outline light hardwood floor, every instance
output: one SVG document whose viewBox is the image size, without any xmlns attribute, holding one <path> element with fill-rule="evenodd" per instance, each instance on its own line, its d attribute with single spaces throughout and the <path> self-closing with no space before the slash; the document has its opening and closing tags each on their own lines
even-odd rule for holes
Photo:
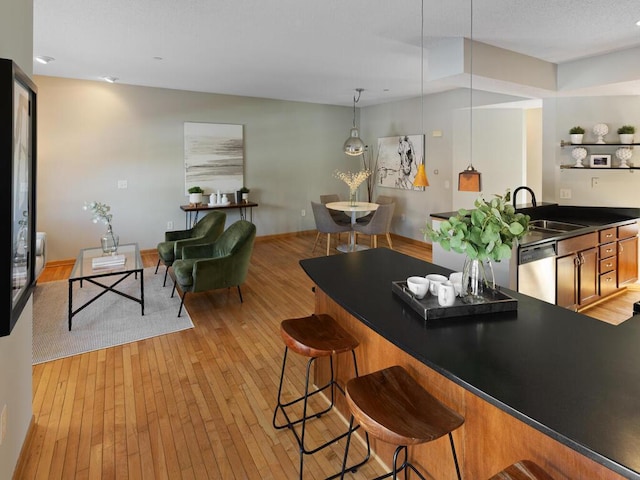
<svg viewBox="0 0 640 480">
<path fill-rule="evenodd" d="M 298 450 L 291 433 L 285 430 L 275 431 L 271 425 L 284 347 L 279 332 L 280 320 L 310 314 L 314 307 L 312 284 L 299 265 L 299 260 L 310 257 L 316 234 L 257 239 L 248 278 L 242 287 L 244 303 L 240 304 L 235 289 L 189 295 L 186 305 L 196 328 L 137 342 L 33 366 L 33 399 L 34 423 L 15 478 L 24 479 L 260 479 L 298 478 Z M 341 445 L 305 458 L 305 479 L 321 479 L 337 471 L 341 463 Z M 606 318 L 623 317 L 640 293 L 619 295 L 611 301 L 613 308 L 601 305 L 584 313 Z M 318 442 L 343 428 L 342 419 L 329 415 L 310 423 L 310 442 Z M 394 248 L 398 251 L 430 261 L 432 251 L 425 245 L 394 237 Z M 68 264 L 46 268 L 39 282 L 66 279 L 72 267 Z M 348 478 L 370 478 L 384 471 L 372 461 Z M 302 378 L 303 360 L 291 354 L 292 363 L 289 378 Z M 284 385 L 289 395 L 300 392 L 302 382 L 290 381 Z M 153 253 L 144 255 L 145 266 L 154 266 L 158 258 Z M 324 249 L 320 244 L 313 256 L 323 255 Z M 383 238 L 378 245 L 387 245 Z"/>
</svg>

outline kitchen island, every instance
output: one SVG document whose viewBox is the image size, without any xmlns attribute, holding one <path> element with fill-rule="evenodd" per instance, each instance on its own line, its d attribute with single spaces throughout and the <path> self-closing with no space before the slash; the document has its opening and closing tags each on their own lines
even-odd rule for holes
<svg viewBox="0 0 640 480">
<path fill-rule="evenodd" d="M 511 463 L 524 459 L 534 460 L 557 479 L 640 479 L 640 338 L 640 316 L 614 326 L 506 289 L 505 293 L 518 300 L 518 311 L 426 321 L 392 292 L 391 283 L 415 275 L 451 272 L 445 268 L 383 248 L 360 252 L 303 260 L 299 263 L 316 285 L 316 313 L 329 313 L 361 340 L 357 353 L 361 374 L 396 364 L 402 365 L 432 394 L 465 417 L 465 423 L 454 435 L 464 479 L 486 479 Z M 418 464 L 436 478 L 453 478 L 455 474 L 446 438 L 411 450 Z M 394 447 L 374 442 L 374 449 L 388 462 Z M 338 377 L 345 381 L 351 365 L 338 363 Z M 316 382 L 326 377 L 326 365 L 318 364 Z M 338 407 L 347 412 L 343 401 Z"/>
</svg>

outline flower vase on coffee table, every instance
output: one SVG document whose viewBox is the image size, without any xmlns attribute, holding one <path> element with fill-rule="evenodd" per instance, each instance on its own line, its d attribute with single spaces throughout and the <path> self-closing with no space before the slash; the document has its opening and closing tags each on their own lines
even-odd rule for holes
<svg viewBox="0 0 640 480">
<path fill-rule="evenodd" d="M 107 230 L 101 238 L 101 246 L 104 254 L 113 255 L 117 253 L 119 242 L 119 236 L 113 233 L 111 225 L 109 225 Z"/>
</svg>

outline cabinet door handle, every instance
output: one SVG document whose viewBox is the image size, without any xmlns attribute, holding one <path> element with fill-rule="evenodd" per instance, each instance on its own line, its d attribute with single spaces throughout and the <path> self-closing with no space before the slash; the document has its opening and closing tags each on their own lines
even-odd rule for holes
<svg viewBox="0 0 640 480">
<path fill-rule="evenodd" d="M 607 249 L 606 248 L 606 253 L 610 253 L 613 252 L 613 249 L 609 249 L 611 248 Z"/>
<path fill-rule="evenodd" d="M 623 246 L 621 245 L 619 245 L 619 253 L 622 253 L 623 251 Z"/>
<path fill-rule="evenodd" d="M 610 233 L 608 234 L 606 234 L 605 236 L 606 238 L 610 238 L 614 235 Z"/>
<path fill-rule="evenodd" d="M 606 282 L 611 282 L 613 279 L 611 277 L 607 277 L 606 280 Z"/>
<path fill-rule="evenodd" d="M 582 253 L 579 254 L 579 259 L 578 264 L 580 265 L 584 264 L 584 257 Z"/>
<path fill-rule="evenodd" d="M 605 267 L 612 267 L 613 265 L 612 263 L 609 263 L 605 264 Z"/>
</svg>

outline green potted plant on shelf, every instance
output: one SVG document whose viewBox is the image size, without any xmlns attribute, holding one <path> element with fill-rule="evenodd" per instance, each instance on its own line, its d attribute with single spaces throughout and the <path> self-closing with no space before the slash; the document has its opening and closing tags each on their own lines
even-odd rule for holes
<svg viewBox="0 0 640 480">
<path fill-rule="evenodd" d="M 620 143 L 625 144 L 633 144 L 634 140 L 635 127 L 631 125 L 622 125 L 617 131 L 620 139 Z"/>
<path fill-rule="evenodd" d="M 441 222 L 439 228 L 435 230 L 429 223 L 422 231 L 426 240 L 439 243 L 444 250 L 460 253 L 466 256 L 463 271 L 463 300 L 468 303 L 479 303 L 483 301 L 482 291 L 484 284 L 494 288 L 494 279 L 492 263 L 510 259 L 512 253 L 512 249 L 529 230 L 529 216 L 515 211 L 515 207 L 511 203 L 511 192 L 507 189 L 504 196 L 494 194 L 494 198 L 487 202 L 481 195 L 474 203 L 475 209 L 471 211 L 460 209 L 457 214 Z"/>
<path fill-rule="evenodd" d="M 585 134 L 585 130 L 583 127 L 579 126 L 575 126 L 570 129 L 570 138 L 571 144 L 582 144 L 583 138 L 584 132 Z"/>
<path fill-rule="evenodd" d="M 189 197 L 189 203 L 196 206 L 202 203 L 202 196 L 204 192 L 204 191 L 201 187 L 197 186 L 193 186 L 188 189 Z"/>
</svg>

